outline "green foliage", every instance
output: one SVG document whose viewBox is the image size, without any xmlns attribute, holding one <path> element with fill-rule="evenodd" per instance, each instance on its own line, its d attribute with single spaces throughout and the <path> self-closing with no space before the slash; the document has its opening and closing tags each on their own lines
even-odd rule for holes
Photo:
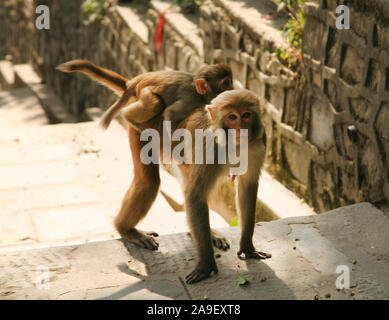
<svg viewBox="0 0 389 320">
<path fill-rule="evenodd" d="M 233 219 L 230 223 L 231 228 L 232 227 L 234 227 L 238 226 L 238 217 L 237 216 L 234 218 Z"/>
<path fill-rule="evenodd" d="M 98 21 L 102 19 L 105 15 L 109 4 L 107 0 L 84 0 L 84 1 L 81 6 L 81 11 L 84 25 L 88 25 L 96 21 Z"/>
<path fill-rule="evenodd" d="M 306 1 L 307 0 L 278 0 L 280 3 L 277 11 L 286 11 L 290 19 L 284 27 L 283 29 L 288 35 L 289 44 L 295 48 L 301 48 L 302 30 L 304 26 L 305 22 L 305 16 L 304 12 L 303 7 Z"/>
<path fill-rule="evenodd" d="M 205 0 L 174 0 L 174 5 L 180 6 L 182 11 L 187 12 L 193 12 L 197 11 L 200 6 L 202 5 Z"/>
<path fill-rule="evenodd" d="M 288 35 L 289 48 L 277 48 L 275 52 L 280 61 L 288 65 L 291 69 L 296 70 L 298 69 L 302 60 L 301 52 L 302 44 L 302 31 L 305 24 L 305 16 L 303 8 L 306 0 L 278 0 L 279 4 L 278 11 L 285 11 L 290 18 L 286 24 L 283 28 L 284 32 Z"/>
<path fill-rule="evenodd" d="M 243 277 L 239 275 L 236 280 L 238 284 L 238 285 L 243 286 L 245 286 L 249 284 L 249 281 Z"/>
<path fill-rule="evenodd" d="M 296 19 L 290 19 L 286 25 L 284 27 L 284 31 L 287 32 L 290 45 L 291 45 L 296 48 L 301 48 L 302 42 L 302 30 L 305 23 L 305 16 L 303 11 L 299 11 L 297 14 Z"/>
</svg>

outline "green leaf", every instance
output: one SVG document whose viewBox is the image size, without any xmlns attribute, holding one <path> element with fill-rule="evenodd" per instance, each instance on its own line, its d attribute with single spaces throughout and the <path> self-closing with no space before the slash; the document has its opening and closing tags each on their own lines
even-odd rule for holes
<svg viewBox="0 0 389 320">
<path fill-rule="evenodd" d="M 230 223 L 230 227 L 234 227 L 238 226 L 238 216 L 237 216 L 234 218 L 233 219 Z"/>
<path fill-rule="evenodd" d="M 238 276 L 236 280 L 238 284 L 238 285 L 243 286 L 245 286 L 249 284 L 249 281 L 243 277 L 242 276 Z"/>
<path fill-rule="evenodd" d="M 286 51 L 283 51 L 280 56 L 280 58 L 284 60 L 288 59 L 289 55 Z"/>
</svg>

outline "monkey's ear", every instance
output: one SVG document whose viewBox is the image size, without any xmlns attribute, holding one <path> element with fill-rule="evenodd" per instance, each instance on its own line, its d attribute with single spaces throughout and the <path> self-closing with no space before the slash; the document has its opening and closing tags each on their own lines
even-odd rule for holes
<svg viewBox="0 0 389 320">
<path fill-rule="evenodd" d="M 209 91 L 209 87 L 207 81 L 204 79 L 197 79 L 195 82 L 196 89 L 199 94 L 204 95 Z"/>
<path fill-rule="evenodd" d="M 209 117 L 213 120 L 217 119 L 216 118 L 216 108 L 218 107 L 211 105 L 206 105 L 205 108 L 208 113 Z"/>
</svg>

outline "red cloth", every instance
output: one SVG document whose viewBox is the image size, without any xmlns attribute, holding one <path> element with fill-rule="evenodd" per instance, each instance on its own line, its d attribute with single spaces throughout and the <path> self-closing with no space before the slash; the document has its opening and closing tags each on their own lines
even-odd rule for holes
<svg viewBox="0 0 389 320">
<path fill-rule="evenodd" d="M 161 13 L 154 39 L 156 47 L 158 54 L 160 54 L 162 48 L 163 38 L 163 30 L 165 22 L 165 17 L 166 13 L 170 10 L 171 6 L 170 6 Z"/>
</svg>

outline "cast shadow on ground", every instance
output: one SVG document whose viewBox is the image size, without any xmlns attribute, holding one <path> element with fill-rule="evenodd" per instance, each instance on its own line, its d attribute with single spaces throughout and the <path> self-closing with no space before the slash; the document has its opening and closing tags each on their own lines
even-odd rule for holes
<svg viewBox="0 0 389 320">
<path fill-rule="evenodd" d="M 215 254 L 221 255 L 216 260 L 219 271 L 217 275 L 212 274 L 211 277 L 193 285 L 186 285 L 184 278 L 194 267 L 196 262 L 195 257 L 195 249 L 189 237 L 184 234 L 175 234 L 159 237 L 160 249 L 156 251 L 152 251 L 136 247 L 124 240 L 120 240 L 126 248 L 131 256 L 131 261 L 128 265 L 123 263 L 116 266 L 120 271 L 138 279 L 142 281 L 130 285 L 100 299 L 104 300 L 121 299 L 138 291 L 145 289 L 157 295 L 172 299 L 219 299 L 223 300 L 256 299 L 296 299 L 292 290 L 280 279 L 276 275 L 273 269 L 268 266 L 264 260 L 239 260 L 236 255 L 238 242 L 230 238 L 231 248 L 227 252 L 215 249 Z M 236 282 L 239 275 L 248 280 L 248 285 L 242 287 Z M 270 259 L 277 259 L 276 255 Z"/>
</svg>

